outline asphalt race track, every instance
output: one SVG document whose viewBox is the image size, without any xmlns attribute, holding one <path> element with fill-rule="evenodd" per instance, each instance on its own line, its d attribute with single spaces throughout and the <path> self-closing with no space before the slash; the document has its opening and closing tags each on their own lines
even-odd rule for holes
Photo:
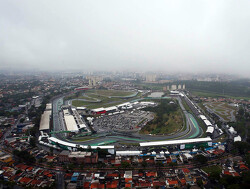
<svg viewBox="0 0 250 189">
<path fill-rule="evenodd" d="M 203 134 L 201 129 L 192 114 L 188 113 L 185 109 L 180 98 L 178 96 L 177 98 L 180 106 L 186 118 L 186 129 L 176 133 L 170 135 L 158 136 L 147 135 L 143 135 L 136 133 L 129 136 L 125 136 L 121 134 L 113 133 L 98 133 L 96 138 L 88 141 L 78 142 L 74 142 L 74 143 L 87 145 L 91 145 L 105 142 L 110 141 L 116 141 L 131 142 L 135 143 L 136 142 L 140 142 L 164 140 L 186 139 L 201 137 L 200 136 Z M 65 130 L 65 127 L 62 118 L 61 120 L 59 114 L 60 106 L 63 105 L 63 97 L 59 97 L 55 99 L 54 99 L 52 104 L 53 108 L 53 131 L 61 131 Z M 53 134 L 54 137 L 71 142 L 73 142 L 65 139 L 65 134 L 63 133 L 56 133 L 58 134 Z M 100 137 L 97 136 L 100 135 Z"/>
</svg>

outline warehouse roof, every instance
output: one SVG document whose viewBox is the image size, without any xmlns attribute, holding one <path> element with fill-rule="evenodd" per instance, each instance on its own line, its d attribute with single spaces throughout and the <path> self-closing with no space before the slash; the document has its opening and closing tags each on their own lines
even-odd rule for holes
<svg viewBox="0 0 250 189">
<path fill-rule="evenodd" d="M 140 146 L 154 146 L 169 145 L 175 145 L 182 144 L 193 143 L 206 142 L 210 142 L 213 140 L 209 137 L 205 138 L 201 138 L 191 139 L 175 140 L 162 141 L 152 142 L 148 142 L 140 143 Z"/>
<path fill-rule="evenodd" d="M 44 111 L 44 112 L 41 117 L 40 125 L 39 129 L 40 131 L 45 130 L 49 130 L 50 123 L 50 119 L 51 111 Z"/>
</svg>

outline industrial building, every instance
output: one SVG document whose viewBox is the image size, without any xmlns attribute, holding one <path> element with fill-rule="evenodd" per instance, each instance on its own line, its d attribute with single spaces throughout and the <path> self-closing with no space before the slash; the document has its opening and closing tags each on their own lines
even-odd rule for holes
<svg viewBox="0 0 250 189">
<path fill-rule="evenodd" d="M 51 110 L 51 104 L 47 104 L 46 106 L 46 110 L 44 112 L 41 117 L 39 129 L 39 131 L 48 132 L 50 131 L 50 126 Z"/>
</svg>

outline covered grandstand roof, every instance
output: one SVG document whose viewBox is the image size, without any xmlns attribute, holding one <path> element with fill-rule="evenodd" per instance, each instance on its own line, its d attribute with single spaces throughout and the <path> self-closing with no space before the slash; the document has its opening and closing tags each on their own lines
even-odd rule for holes
<svg viewBox="0 0 250 189">
<path fill-rule="evenodd" d="M 116 106 L 113 106 L 105 108 L 106 111 L 110 111 L 117 110 L 117 107 Z"/>
<path fill-rule="evenodd" d="M 50 124 L 50 119 L 51 111 L 44 111 L 44 112 L 41 117 L 40 125 L 39 129 L 40 131 L 45 130 L 49 130 Z"/>
<path fill-rule="evenodd" d="M 77 110 L 86 110 L 86 107 L 76 107 Z"/>
<path fill-rule="evenodd" d="M 135 155 L 139 155 L 143 152 L 141 151 L 116 151 L 116 155 L 119 156 L 126 156 Z"/>
<path fill-rule="evenodd" d="M 86 149 L 90 147 L 87 145 L 81 145 L 77 144 L 64 141 L 61 140 L 54 137 L 49 137 L 48 140 L 52 142 L 60 144 L 66 146 L 76 148 L 78 146 L 85 149 Z M 114 146 L 91 146 L 92 149 L 100 148 L 101 149 L 114 149 Z"/>
<path fill-rule="evenodd" d="M 205 138 L 199 138 L 191 139 L 175 140 L 162 141 L 152 142 L 148 142 L 140 143 L 140 146 L 154 146 L 169 145 L 175 145 L 184 144 L 193 143 L 206 142 L 210 142 L 213 140 L 209 137 Z"/>
<path fill-rule="evenodd" d="M 156 103 L 153 102 L 143 101 L 141 102 L 140 103 L 140 104 L 145 105 L 154 105 Z"/>
<path fill-rule="evenodd" d="M 93 112 L 99 112 L 104 111 L 106 110 L 102 107 L 100 108 L 92 109 Z"/>
<path fill-rule="evenodd" d="M 128 106 L 132 104 L 129 102 L 125 102 L 127 103 L 123 103 L 116 106 L 119 106 L 117 107 Z"/>
</svg>

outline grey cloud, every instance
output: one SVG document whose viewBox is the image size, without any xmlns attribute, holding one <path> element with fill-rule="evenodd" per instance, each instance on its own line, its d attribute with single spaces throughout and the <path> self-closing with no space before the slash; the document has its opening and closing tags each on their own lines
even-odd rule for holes
<svg viewBox="0 0 250 189">
<path fill-rule="evenodd" d="M 65 69 L 88 70 L 116 70 L 123 69 L 149 71 L 208 72 L 241 74 L 247 76 L 250 69 L 249 59 L 250 39 L 250 0 L 238 1 L 226 0 L 222 1 L 214 0 L 207 1 L 199 0 L 166 1 L 128 0 L 124 1 L 116 0 L 76 0 L 72 1 L 48 0 L 35 1 L 31 0 L 0 0 L 0 69 L 5 67 L 36 68 L 43 70 L 61 70 Z"/>
</svg>

